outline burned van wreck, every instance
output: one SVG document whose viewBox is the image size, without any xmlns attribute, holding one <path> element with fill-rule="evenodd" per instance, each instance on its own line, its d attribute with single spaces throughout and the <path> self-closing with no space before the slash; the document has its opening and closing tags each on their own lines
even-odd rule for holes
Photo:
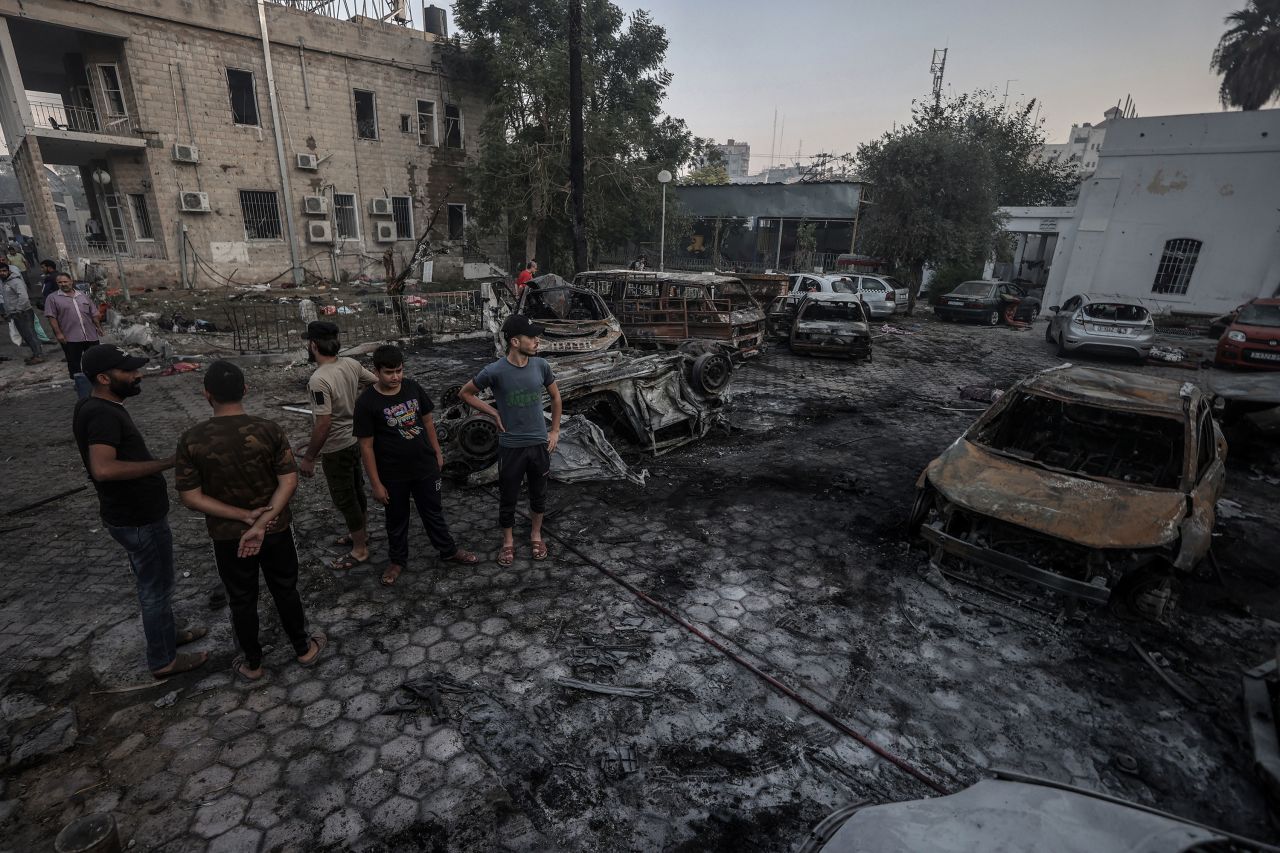
<svg viewBox="0 0 1280 853">
<path fill-rule="evenodd" d="M 1191 571 L 1209 550 L 1217 500 L 1224 487 L 1226 443 L 1211 415 L 1210 399 L 1189 383 L 1097 369 L 1066 366 L 1043 371 L 1015 385 L 922 473 L 909 526 L 924 538 L 937 565 L 953 558 L 1027 580 L 1076 599 L 1115 605 L 1159 618 L 1174 591 L 1173 581 Z"/>
</svg>

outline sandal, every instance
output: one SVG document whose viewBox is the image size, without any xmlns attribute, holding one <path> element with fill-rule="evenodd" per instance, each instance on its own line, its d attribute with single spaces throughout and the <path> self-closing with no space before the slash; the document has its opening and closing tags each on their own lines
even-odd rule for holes
<svg viewBox="0 0 1280 853">
<path fill-rule="evenodd" d="M 179 630 L 176 634 L 176 644 L 181 645 L 188 644 L 204 637 L 208 634 L 208 628 L 204 626 L 195 626 Z"/>
<path fill-rule="evenodd" d="M 499 566 L 508 567 L 512 565 L 514 561 L 514 546 L 510 545 L 503 545 L 500 550 L 496 561 Z"/>
<path fill-rule="evenodd" d="M 532 554 L 532 559 L 537 560 L 544 560 L 549 556 L 549 552 L 545 544 L 542 540 L 531 540 Z"/>
<path fill-rule="evenodd" d="M 261 663 L 256 670 L 248 667 L 246 659 L 242 656 L 238 656 L 233 661 L 232 668 L 233 674 L 242 680 L 251 683 L 257 682 L 266 676 L 265 670 Z"/>
<path fill-rule="evenodd" d="M 348 547 L 352 545 L 353 541 L 349 532 L 340 536 L 333 541 L 335 545 L 343 547 Z M 367 534 L 366 545 L 371 548 L 376 539 L 372 534 Z"/>
<path fill-rule="evenodd" d="M 394 563 L 390 563 L 384 572 L 381 579 L 381 584 L 388 587 L 394 585 L 403 570 L 403 566 Z"/>
<path fill-rule="evenodd" d="M 445 562 L 450 562 L 468 565 L 473 565 L 478 563 L 479 559 L 477 555 L 459 547 L 451 556 L 441 558 Z"/>
<path fill-rule="evenodd" d="M 151 673 L 156 680 L 164 680 L 176 675 L 193 670 L 203 665 L 208 659 L 208 652 L 200 652 L 198 653 L 179 653 L 170 664 L 159 670 L 152 670 Z"/>
<path fill-rule="evenodd" d="M 369 555 L 362 559 L 358 558 L 352 553 L 348 553 L 333 563 L 330 567 L 336 571 L 348 571 L 369 562 Z"/>
<path fill-rule="evenodd" d="M 319 658 L 322 651 L 327 645 L 327 636 L 321 632 L 316 632 L 309 636 L 309 645 L 307 654 L 296 657 L 300 666 L 307 667 L 314 665 Z M 312 657 L 308 660 L 304 660 L 308 654 Z M 310 650 L 313 646 L 315 649 L 314 653 Z"/>
</svg>

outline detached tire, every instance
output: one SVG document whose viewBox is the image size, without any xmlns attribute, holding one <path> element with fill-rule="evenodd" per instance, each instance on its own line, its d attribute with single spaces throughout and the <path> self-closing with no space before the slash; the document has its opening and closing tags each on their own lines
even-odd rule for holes
<svg viewBox="0 0 1280 853">
<path fill-rule="evenodd" d="M 452 385 L 445 389 L 441 398 L 441 407 L 446 408 L 462 402 L 460 395 L 463 385 Z"/>
<path fill-rule="evenodd" d="M 691 369 L 691 382 L 694 388 L 705 394 L 718 394 L 729 384 L 733 368 L 732 363 L 726 355 L 719 353 L 704 353 L 696 358 Z"/>
</svg>

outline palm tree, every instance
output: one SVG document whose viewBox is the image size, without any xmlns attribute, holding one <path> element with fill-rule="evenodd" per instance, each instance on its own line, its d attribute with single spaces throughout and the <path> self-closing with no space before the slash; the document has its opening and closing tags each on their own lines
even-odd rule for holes
<svg viewBox="0 0 1280 853">
<path fill-rule="evenodd" d="M 1244 110 L 1256 110 L 1280 96 L 1280 0 L 1249 0 L 1246 7 L 1227 16 L 1223 22 L 1229 25 L 1212 54 L 1211 68 L 1221 75 L 1220 100 L 1225 107 L 1237 106 Z"/>
</svg>

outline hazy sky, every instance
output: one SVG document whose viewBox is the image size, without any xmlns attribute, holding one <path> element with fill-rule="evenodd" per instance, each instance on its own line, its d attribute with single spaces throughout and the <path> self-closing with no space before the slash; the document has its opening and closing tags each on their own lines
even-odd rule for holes
<svg viewBox="0 0 1280 853">
<path fill-rule="evenodd" d="M 1056 4 L 1036 0 L 694 0 L 615 0 L 624 10 L 648 9 L 669 34 L 668 67 L 674 75 L 667 112 L 685 119 L 695 134 L 723 141 L 730 137 L 751 143 L 753 172 L 767 166 L 775 105 L 785 132 L 777 158 L 791 162 L 802 140 L 804 152 L 849 151 L 909 117 L 910 101 L 931 92 L 930 60 L 933 48 L 949 47 L 944 84 L 956 93 L 986 86 L 1003 96 L 1008 77 L 1010 100 L 1040 98 L 1048 141 L 1065 141 L 1071 124 L 1100 121 L 1104 110 L 1131 93 L 1141 116 L 1218 110 L 1218 78 L 1209 71 L 1210 54 L 1224 29 L 1222 19 L 1245 0 L 1078 0 Z"/>
</svg>

